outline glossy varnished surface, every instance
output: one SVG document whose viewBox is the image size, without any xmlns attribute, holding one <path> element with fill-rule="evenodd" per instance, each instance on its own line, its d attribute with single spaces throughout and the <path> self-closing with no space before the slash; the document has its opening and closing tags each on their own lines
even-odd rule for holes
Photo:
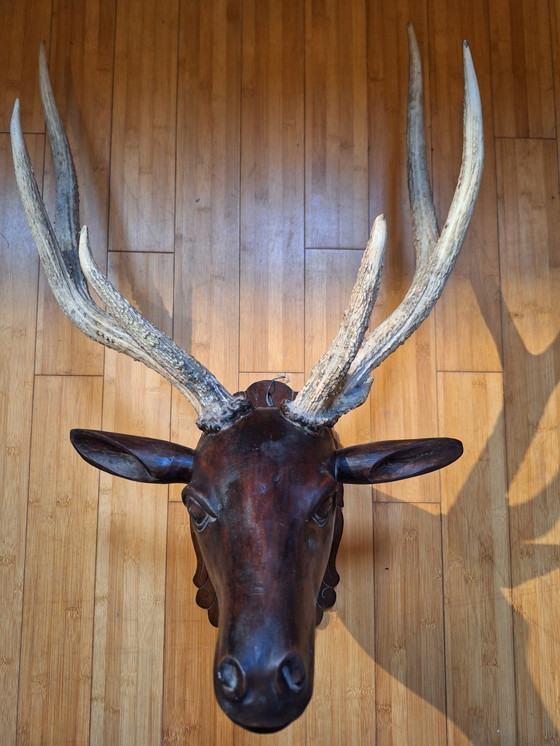
<svg viewBox="0 0 560 746">
<path fill-rule="evenodd" d="M 335 567 L 343 528 L 343 484 L 378 484 L 416 477 L 452 464 L 462 453 L 462 444 L 454 438 L 435 438 L 374 442 L 343 448 L 329 426 L 313 432 L 289 420 L 286 406 L 297 394 L 277 379 L 254 382 L 246 391 L 236 394 L 245 400 L 245 410 L 219 430 L 203 433 L 195 449 L 142 436 L 87 429 L 71 429 L 70 438 L 73 446 L 88 464 L 114 476 L 150 484 L 183 483 L 182 500 L 190 515 L 191 536 L 198 564 L 193 581 L 197 588 L 196 603 L 208 611 L 209 622 L 219 628 L 214 661 L 214 690 L 220 706 L 234 722 L 250 731 L 269 734 L 287 727 L 306 709 L 313 692 L 315 628 L 322 620 L 324 611 L 333 607 L 340 577 Z"/>
</svg>

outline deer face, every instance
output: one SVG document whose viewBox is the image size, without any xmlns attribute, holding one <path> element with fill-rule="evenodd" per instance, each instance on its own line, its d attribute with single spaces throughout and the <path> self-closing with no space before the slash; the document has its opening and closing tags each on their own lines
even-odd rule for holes
<svg viewBox="0 0 560 746">
<path fill-rule="evenodd" d="M 317 602 L 332 546 L 339 486 L 331 471 L 334 440 L 330 429 L 313 436 L 285 419 L 278 408 L 258 409 L 231 428 L 217 434 L 203 436 L 195 454 L 192 479 L 182 496 L 191 516 L 193 531 L 215 591 L 219 610 L 219 629 L 214 668 L 214 687 L 219 704 L 233 720 L 247 728 L 269 731 L 284 727 L 302 712 L 311 697 L 313 681 L 313 657 Z"/>
<path fill-rule="evenodd" d="M 315 626 L 323 611 L 334 603 L 337 578 L 334 563 L 342 529 L 342 483 L 373 483 L 406 478 L 431 471 L 454 461 L 463 452 L 460 442 L 447 438 L 376 443 L 341 449 L 330 427 L 313 433 L 285 418 L 282 405 L 295 396 L 287 386 L 268 381 L 256 383 L 244 394 L 254 407 L 251 412 L 221 431 L 202 435 L 196 450 L 147 438 L 81 430 L 72 431 L 71 440 L 81 455 L 90 463 L 106 471 L 132 480 L 152 482 L 187 482 L 181 496 L 190 514 L 192 535 L 199 562 L 197 585 L 205 587 L 199 604 L 209 609 L 210 620 L 219 627 L 214 666 L 214 689 L 220 705 L 232 720 L 245 728 L 267 733 L 285 727 L 303 712 L 312 694 Z"/>
</svg>

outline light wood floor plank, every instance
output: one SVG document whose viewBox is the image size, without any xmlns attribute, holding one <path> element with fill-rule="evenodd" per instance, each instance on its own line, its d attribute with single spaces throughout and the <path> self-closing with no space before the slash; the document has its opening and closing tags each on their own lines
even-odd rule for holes
<svg viewBox="0 0 560 746">
<path fill-rule="evenodd" d="M 18 721 L 18 744 L 34 744 L 87 743 L 91 701 L 94 589 L 98 493 L 98 473 L 92 469 L 86 469 L 69 442 L 68 433 L 72 427 L 99 427 L 102 381 L 97 377 L 41 377 L 36 378 L 33 419 L 32 446 L 27 529 L 20 687 Z"/>
<path fill-rule="evenodd" d="M 167 490 L 165 486 L 138 484 L 102 473 L 100 485 L 100 503 L 96 579 L 94 662 L 92 697 L 91 743 L 133 743 L 151 745 L 160 741 L 162 723 L 164 622 L 167 514 Z M 107 352 L 103 408 L 103 428 L 110 431 L 142 435 L 168 440 L 170 424 L 170 385 L 154 372 L 124 356 Z M 111 257 L 111 278 L 135 305 L 161 329 L 169 333 L 171 325 L 172 256 L 159 254 L 121 254 Z"/>
<path fill-rule="evenodd" d="M 377 672 L 376 677 L 377 743 L 381 746 L 403 743 L 431 746 L 447 744 L 444 638 L 442 591 L 441 520 L 439 505 L 377 504 L 374 510 L 376 653 Z"/>
<path fill-rule="evenodd" d="M 503 137 L 555 138 L 556 134 L 555 109 L 551 45 L 551 28 L 548 3 L 531 0 L 520 0 L 516 2 L 498 0 L 488 4 L 490 24 L 492 59 L 492 88 L 495 136 Z"/>
<path fill-rule="evenodd" d="M 560 8 L 555 0 L 549 0 L 550 28 L 553 82 L 554 86 L 555 122 L 556 127 L 555 138 L 557 141 L 558 133 L 558 123 L 560 120 L 560 27 Z M 560 173 L 560 151 L 558 152 L 559 164 L 559 175 Z"/>
<path fill-rule="evenodd" d="M 0 386 L 0 568 L 0 689 L 0 742 L 10 744 L 15 742 L 21 636 L 27 512 L 26 498 L 28 490 L 32 409 L 34 385 L 33 371 L 34 367 L 38 272 L 38 256 L 20 204 L 13 173 L 11 149 L 8 135 L 0 135 L 0 171 L 3 175 L 3 188 L 0 192 L 0 223 L 3 237 L 0 243 Z M 39 159 L 44 143 L 44 136 L 29 136 L 28 145 L 34 157 Z"/>
<path fill-rule="evenodd" d="M 0 48 L 0 69 L 3 73 L 0 97 L 0 132 L 8 132 L 15 98 L 20 98 L 23 131 L 39 133 L 45 130 L 37 82 L 37 56 L 41 40 L 48 41 L 50 34 L 52 0 L 23 0 L 19 2 L 3 2 L 0 6 L 0 26 L 2 37 Z"/>
<path fill-rule="evenodd" d="M 116 251 L 173 251 L 174 241 L 175 160 L 177 88 L 178 0 L 122 0 L 117 4 L 114 85 L 116 93 L 113 100 L 110 232 L 109 248 Z"/>
<path fill-rule="evenodd" d="M 240 3 L 224 2 L 186 5 L 181 12 L 179 55 L 177 178 L 175 296 L 174 337 L 177 343 L 196 357 L 233 393 L 237 386 L 239 335 L 239 144 L 240 130 L 241 32 Z"/>
<path fill-rule="evenodd" d="M 369 233 L 368 204 L 368 134 L 367 130 L 366 5 L 364 0 L 316 0 L 306 3 L 306 50 L 305 63 L 306 93 L 306 186 L 305 239 L 307 248 L 364 248 Z"/>
<path fill-rule="evenodd" d="M 557 196 L 556 148 L 552 141 L 509 139 L 497 142 L 498 188 L 500 211 L 500 248 L 502 267 L 507 453 L 510 510 L 513 589 L 519 736 L 522 743 L 552 742 L 560 736 L 560 641 L 557 634 L 560 604 L 559 517 L 560 491 L 560 440 L 558 432 L 560 409 L 560 326 L 557 303 L 560 292 L 560 213 Z"/>
<path fill-rule="evenodd" d="M 446 382 L 439 390 L 439 415 L 441 432 L 463 440 L 465 451 L 459 461 L 440 472 L 442 486 L 445 643 L 447 682 L 448 738 L 451 745 L 516 743 L 516 711 L 511 606 L 508 599 L 511 582 L 508 511 L 506 491 L 502 374 L 449 373 L 438 376 Z"/>
<path fill-rule="evenodd" d="M 303 61 L 304 21 L 302 4 L 278 3 L 273 0 L 251 0 L 244 3 L 243 20 L 242 117 L 241 148 L 241 241 L 240 293 L 241 309 L 240 370 L 301 370 L 303 358 L 304 195 L 304 72 Z"/>
<path fill-rule="evenodd" d="M 558 206 L 555 143 L 541 140 L 508 139 L 497 141 L 500 250 L 504 306 L 507 320 L 512 322 L 528 353 L 539 356 L 546 350 L 554 351 L 552 345 L 560 332 L 560 321 L 556 304 L 560 271 L 560 245 L 558 237 L 560 226 L 560 210 Z"/>
<path fill-rule="evenodd" d="M 372 438 L 376 441 L 409 438 L 436 437 L 438 433 L 435 352 L 434 337 L 434 320 L 432 317 L 399 349 L 375 371 L 371 395 L 372 419 Z M 374 491 L 375 501 L 380 502 L 395 500 L 416 503 L 439 503 L 440 498 L 439 479 L 437 472 L 413 479 L 381 485 Z"/>
</svg>

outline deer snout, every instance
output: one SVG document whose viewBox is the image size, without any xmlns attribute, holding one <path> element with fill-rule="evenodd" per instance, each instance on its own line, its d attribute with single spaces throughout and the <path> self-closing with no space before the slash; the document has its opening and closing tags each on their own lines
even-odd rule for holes
<svg viewBox="0 0 560 746">
<path fill-rule="evenodd" d="M 287 726 L 300 715 L 308 704 L 312 691 L 312 673 L 308 674 L 305 664 L 300 655 L 292 651 L 285 655 L 280 661 L 265 668 L 247 662 L 243 664 L 233 656 L 226 656 L 216 668 L 214 681 L 216 697 L 225 713 L 237 724 L 254 732 L 265 733 L 275 732 Z"/>
</svg>

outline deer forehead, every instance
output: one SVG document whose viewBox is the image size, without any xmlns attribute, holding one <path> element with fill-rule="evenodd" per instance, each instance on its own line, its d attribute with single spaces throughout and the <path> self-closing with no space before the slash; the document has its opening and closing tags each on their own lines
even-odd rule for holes
<svg viewBox="0 0 560 746">
<path fill-rule="evenodd" d="M 300 500 L 313 499 L 314 495 L 334 486 L 336 482 L 331 474 L 332 457 L 335 450 L 335 442 L 331 431 L 327 428 L 318 434 L 312 434 L 286 420 L 277 408 L 256 410 L 230 427 L 215 434 L 202 436 L 195 454 L 191 487 L 208 493 L 209 497 L 218 494 L 223 498 L 230 494 L 234 497 L 241 494 L 261 495 L 279 493 L 298 492 Z"/>
</svg>

